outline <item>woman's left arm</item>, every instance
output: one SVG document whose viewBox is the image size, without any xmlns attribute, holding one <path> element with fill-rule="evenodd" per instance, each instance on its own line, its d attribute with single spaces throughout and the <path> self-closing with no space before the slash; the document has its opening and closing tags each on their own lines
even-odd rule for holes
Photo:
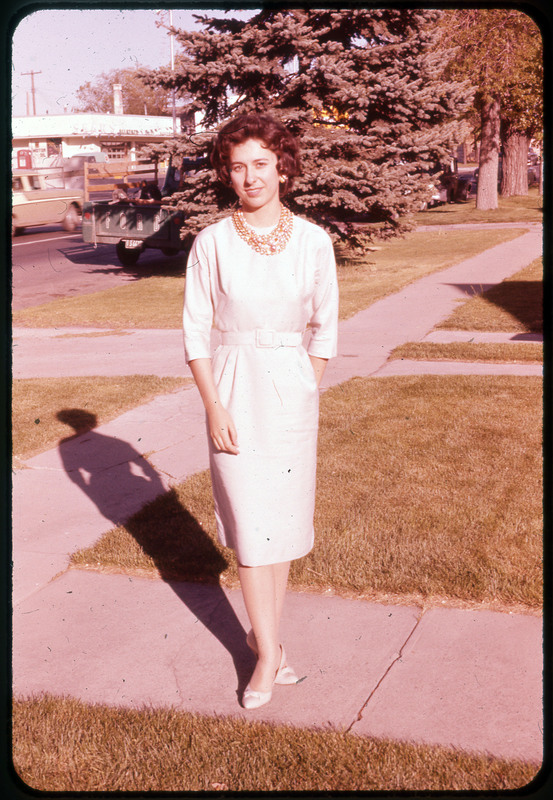
<svg viewBox="0 0 553 800">
<path fill-rule="evenodd" d="M 317 387 L 319 387 L 327 365 L 328 359 L 310 355 L 309 357 L 314 371 L 317 384 Z"/>
<path fill-rule="evenodd" d="M 309 322 L 311 330 L 311 339 L 308 346 L 308 354 L 312 364 L 318 387 L 320 384 L 329 358 L 334 357 L 337 353 L 338 303 L 338 285 L 334 253 L 330 237 L 321 231 L 322 241 L 316 254 L 317 273 L 316 280 L 316 287 L 313 298 L 312 314 Z"/>
</svg>

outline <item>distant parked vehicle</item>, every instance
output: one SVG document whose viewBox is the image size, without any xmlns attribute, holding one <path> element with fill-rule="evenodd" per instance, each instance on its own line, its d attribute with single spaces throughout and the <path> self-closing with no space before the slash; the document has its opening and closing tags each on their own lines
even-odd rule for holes
<svg viewBox="0 0 553 800">
<path fill-rule="evenodd" d="M 539 184 L 540 180 L 541 172 L 541 165 L 539 162 L 531 163 L 529 161 L 527 174 L 528 176 L 528 185 L 531 186 Z"/>
<path fill-rule="evenodd" d="M 541 165 L 539 164 L 528 164 L 527 169 L 528 186 L 532 186 L 538 184 L 540 180 L 540 173 Z M 502 179 L 502 162 L 500 159 L 498 167 L 498 188 L 500 187 Z M 476 188 L 478 182 L 479 171 L 477 168 L 474 173 L 474 183 Z"/>
<path fill-rule="evenodd" d="M 433 171 L 434 177 L 433 181 L 429 186 L 431 193 L 431 197 L 425 207 L 431 208 L 441 204 L 466 202 L 469 198 L 473 187 L 473 174 L 471 171 L 467 172 L 460 172 L 456 160 L 452 158 L 451 162 L 439 164 L 438 163 Z"/>
<path fill-rule="evenodd" d="M 53 186 L 49 178 L 48 172 L 40 169 L 14 169 L 12 175 L 12 235 L 22 232 L 26 227 L 56 224 L 61 224 L 66 231 L 74 231 L 81 222 L 83 202 L 83 193 L 77 190 L 63 189 Z"/>
</svg>

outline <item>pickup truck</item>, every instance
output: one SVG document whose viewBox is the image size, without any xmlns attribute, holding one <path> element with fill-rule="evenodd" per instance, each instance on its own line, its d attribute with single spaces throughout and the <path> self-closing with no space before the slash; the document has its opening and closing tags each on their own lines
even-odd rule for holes
<svg viewBox="0 0 553 800">
<path fill-rule="evenodd" d="M 175 255 L 184 248 L 180 235 L 180 230 L 184 222 L 184 215 L 176 209 L 162 206 L 161 201 L 143 205 L 127 202 L 96 201 L 85 203 L 83 207 L 82 226 L 82 236 L 84 241 L 94 244 L 105 243 L 115 244 L 117 257 L 123 266 L 132 266 L 137 263 L 141 253 L 147 248 L 160 249 L 164 255 L 170 256 Z"/>
<path fill-rule="evenodd" d="M 148 186 L 144 187 L 136 198 L 129 194 L 129 184 L 117 184 L 113 192 L 112 200 L 84 202 L 82 220 L 82 236 L 84 241 L 94 244 L 106 243 L 115 245 L 118 259 L 124 267 L 131 267 L 137 263 L 141 253 L 148 248 L 159 249 L 164 255 L 173 256 L 187 248 L 180 236 L 180 231 L 184 223 L 184 213 L 168 204 L 170 194 L 181 187 L 186 174 L 204 166 L 206 162 L 204 158 L 195 160 L 184 158 L 178 171 L 170 165 L 162 192 L 163 197 L 154 184 L 157 196 L 154 200 L 151 195 L 144 197 L 144 188 L 147 194 Z"/>
</svg>

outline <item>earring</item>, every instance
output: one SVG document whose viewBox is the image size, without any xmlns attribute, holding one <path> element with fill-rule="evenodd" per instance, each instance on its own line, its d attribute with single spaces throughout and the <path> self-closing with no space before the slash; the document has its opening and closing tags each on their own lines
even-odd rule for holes
<svg viewBox="0 0 553 800">
<path fill-rule="evenodd" d="M 283 183 L 287 180 L 286 176 L 282 175 L 279 178 L 279 182 L 282 183 Z"/>
</svg>

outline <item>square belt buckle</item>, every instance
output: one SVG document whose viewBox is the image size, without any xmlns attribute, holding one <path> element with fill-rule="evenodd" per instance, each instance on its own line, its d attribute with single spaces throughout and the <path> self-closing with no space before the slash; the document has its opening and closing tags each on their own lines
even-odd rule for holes
<svg viewBox="0 0 553 800">
<path fill-rule="evenodd" d="M 272 348 L 275 346 L 275 332 L 271 330 L 257 329 L 256 332 L 256 343 L 257 347 L 261 347 Z"/>
</svg>

